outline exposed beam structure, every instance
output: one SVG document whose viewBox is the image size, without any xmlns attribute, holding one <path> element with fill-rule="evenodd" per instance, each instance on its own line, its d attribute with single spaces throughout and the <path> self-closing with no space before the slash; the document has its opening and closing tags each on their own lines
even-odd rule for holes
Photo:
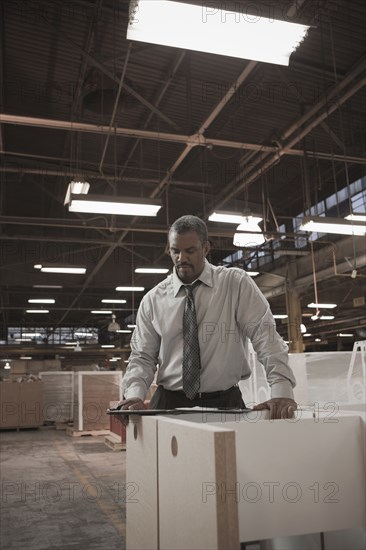
<svg viewBox="0 0 366 550">
<path fill-rule="evenodd" d="M 205 122 L 197 133 L 191 136 L 152 131 L 118 127 L 110 130 L 108 126 L 85 123 L 45 119 L 0 113 L 0 123 L 24 126 L 28 126 L 61 130 L 101 134 L 105 135 L 109 133 L 119 136 L 180 144 L 185 144 L 186 147 L 174 164 L 169 170 L 166 179 L 162 180 L 155 193 L 159 194 L 165 186 L 167 179 L 172 176 L 193 147 L 205 147 L 209 146 L 266 153 L 275 153 L 276 161 L 280 156 L 287 155 L 299 157 L 304 157 L 304 151 L 287 146 L 283 147 L 273 146 L 205 137 L 201 132 L 201 128 L 205 127 Z M 345 161 L 366 165 L 365 158 L 350 155 L 346 156 L 337 154 L 309 150 L 308 154 L 314 158 L 332 161 Z M 342 100 L 342 104 L 366 84 L 366 78 L 361 79 Z M 321 119 L 307 129 L 307 133 L 339 107 L 334 105 L 331 112 L 321 114 Z M 302 134 L 292 145 L 303 138 Z"/>
</svg>

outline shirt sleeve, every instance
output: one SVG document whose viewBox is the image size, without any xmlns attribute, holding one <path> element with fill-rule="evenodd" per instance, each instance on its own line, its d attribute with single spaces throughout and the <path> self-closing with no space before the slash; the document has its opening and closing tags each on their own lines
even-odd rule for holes
<svg viewBox="0 0 366 550">
<path fill-rule="evenodd" d="M 281 336 L 277 333 L 276 324 L 270 309 L 269 304 L 254 282 L 246 274 L 241 278 L 239 289 L 237 317 L 238 322 L 243 333 L 250 339 L 260 361 L 264 367 L 268 383 L 271 389 L 271 394 L 272 398 L 279 397 L 293 398 L 293 388 L 296 383 L 294 375 L 288 363 L 288 348 Z"/>
<path fill-rule="evenodd" d="M 139 398 L 143 401 L 150 386 L 153 381 L 157 366 L 160 343 L 160 337 L 155 330 L 153 326 L 150 304 L 148 298 L 144 297 L 139 308 L 136 321 L 136 326 L 131 339 L 131 352 L 127 369 L 122 382 L 122 392 L 125 399 L 135 397 Z"/>
</svg>

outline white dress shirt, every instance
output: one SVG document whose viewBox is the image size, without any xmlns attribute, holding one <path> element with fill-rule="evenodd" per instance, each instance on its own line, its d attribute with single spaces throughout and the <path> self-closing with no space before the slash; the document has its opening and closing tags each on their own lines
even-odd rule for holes
<svg viewBox="0 0 366 550">
<path fill-rule="evenodd" d="M 246 342 L 250 339 L 260 361 L 264 366 L 272 397 L 286 397 L 293 398 L 294 376 L 288 364 L 288 348 L 277 332 L 275 322 L 267 301 L 251 278 L 242 270 L 237 268 L 215 267 L 206 260 L 204 268 L 198 279 L 203 283 L 194 290 L 194 297 L 199 335 L 201 366 L 200 392 L 209 392 L 225 390 L 251 375 L 246 355 Z M 182 282 L 178 277 L 174 269 L 173 273 L 147 293 L 142 299 L 137 316 L 136 327 L 131 339 L 131 352 L 127 369 L 123 381 L 124 398 L 138 397 L 143 400 L 152 382 L 157 368 L 157 383 L 171 391 L 182 390 L 182 366 L 183 344 L 182 321 L 186 295 Z"/>
</svg>

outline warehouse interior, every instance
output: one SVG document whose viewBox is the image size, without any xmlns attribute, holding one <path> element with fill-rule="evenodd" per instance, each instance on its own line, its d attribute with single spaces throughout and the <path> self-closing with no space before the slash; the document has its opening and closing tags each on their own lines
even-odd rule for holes
<svg viewBox="0 0 366 550">
<path fill-rule="evenodd" d="M 135 272 L 140 268 L 158 268 L 171 272 L 172 264 L 167 247 L 167 232 L 175 219 L 189 213 L 206 220 L 211 244 L 210 262 L 257 273 L 254 280 L 269 302 L 279 331 L 292 353 L 351 352 L 355 344 L 366 339 L 365 291 L 366 279 L 366 249 L 364 236 L 309 232 L 299 228 L 305 216 L 327 216 L 341 220 L 352 214 L 366 215 L 366 49 L 365 45 L 366 7 L 364 0 L 303 0 L 202 2 L 198 0 L 184 0 L 202 9 L 202 17 L 214 17 L 218 8 L 228 10 L 234 20 L 254 22 L 261 16 L 310 26 L 306 37 L 289 59 L 289 66 L 128 40 L 126 36 L 135 4 L 125 0 L 2 0 L 0 7 L 0 372 L 2 381 L 46 372 L 101 372 L 120 377 L 127 363 L 130 340 L 141 298 L 167 275 Z M 66 462 L 78 483 L 91 479 L 83 468 L 95 463 L 106 480 L 108 500 L 99 500 L 95 513 L 111 518 L 111 541 L 103 543 L 96 537 L 77 542 L 60 537 L 47 541 L 35 532 L 30 548 L 123 548 L 124 534 L 116 526 L 116 515 L 124 513 L 124 500 L 113 501 L 113 483 L 103 465 L 105 452 L 124 473 L 124 453 L 112 453 L 100 438 L 69 438 L 63 443 L 64 432 L 52 433 L 53 421 L 34 432 L 1 432 L 8 460 L 19 442 L 26 457 L 34 434 L 44 446 L 49 436 L 52 468 L 57 468 L 56 452 L 65 446 Z M 160 203 L 156 217 L 71 212 L 66 197 L 71 182 L 89 183 L 89 195 Z M 209 220 L 214 211 L 258 216 L 262 244 L 234 245 L 237 224 Z M 82 266 L 83 274 L 43 272 L 40 266 Z M 18 548 L 26 541 L 7 535 L 4 548 Z M 9 500 L 16 506 L 20 486 L 9 486 Z M 312 303 L 330 304 L 319 310 L 307 306 Z M 116 290 L 130 285 L 144 290 Z M 49 459 L 37 456 L 37 467 Z M 77 459 L 86 464 L 75 471 Z"/>
</svg>

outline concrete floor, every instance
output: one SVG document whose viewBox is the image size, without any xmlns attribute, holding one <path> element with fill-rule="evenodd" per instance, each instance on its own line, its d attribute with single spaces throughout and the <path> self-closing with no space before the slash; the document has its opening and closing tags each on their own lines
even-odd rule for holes
<svg viewBox="0 0 366 550">
<path fill-rule="evenodd" d="M 126 518 L 125 499 L 125 452 L 111 450 L 105 445 L 103 436 L 70 437 L 63 431 L 57 431 L 52 427 L 42 427 L 38 430 L 0 431 L 1 468 L 0 550 L 61 550 L 65 549 L 110 550 L 125 550 L 125 524 Z"/>
</svg>

